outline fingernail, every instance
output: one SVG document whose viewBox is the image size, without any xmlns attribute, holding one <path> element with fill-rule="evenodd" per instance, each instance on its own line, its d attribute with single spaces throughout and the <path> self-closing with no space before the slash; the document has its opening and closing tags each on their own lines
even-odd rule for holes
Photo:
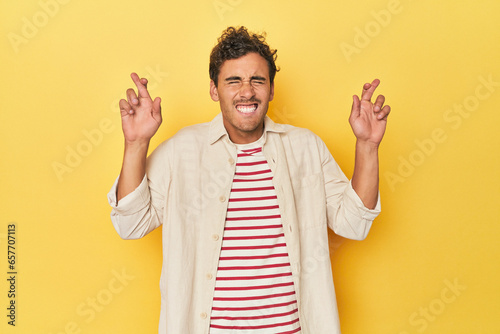
<svg viewBox="0 0 500 334">
<path fill-rule="evenodd" d="M 138 99 L 134 99 L 131 101 L 135 104 L 139 103 L 138 102 Z"/>
</svg>

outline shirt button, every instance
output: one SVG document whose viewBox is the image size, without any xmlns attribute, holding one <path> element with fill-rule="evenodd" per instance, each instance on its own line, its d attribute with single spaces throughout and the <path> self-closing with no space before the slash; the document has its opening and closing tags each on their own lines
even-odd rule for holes
<svg viewBox="0 0 500 334">
<path fill-rule="evenodd" d="M 204 312 L 203 311 L 200 315 L 200 316 L 202 319 L 206 319 L 207 318 L 207 314 Z"/>
<path fill-rule="evenodd" d="M 219 240 L 219 235 L 215 234 L 213 236 L 212 234 L 212 239 L 215 241 Z"/>
<path fill-rule="evenodd" d="M 206 276 L 207 280 L 211 280 L 213 277 L 214 276 L 210 273 L 207 273 Z"/>
<path fill-rule="evenodd" d="M 236 161 L 232 158 L 229 158 L 228 161 L 230 165 L 233 165 L 235 162 Z"/>
<path fill-rule="evenodd" d="M 223 202 L 226 200 L 225 195 L 224 197 L 223 195 L 219 197 L 219 199 L 222 203 Z"/>
</svg>

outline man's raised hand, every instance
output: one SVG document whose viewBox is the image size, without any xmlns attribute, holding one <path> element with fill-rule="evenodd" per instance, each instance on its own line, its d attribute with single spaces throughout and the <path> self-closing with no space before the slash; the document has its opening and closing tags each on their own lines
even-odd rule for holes
<svg viewBox="0 0 500 334">
<path fill-rule="evenodd" d="M 374 103 L 370 102 L 375 90 L 380 83 L 380 80 L 375 79 L 371 84 L 367 83 L 363 85 L 363 90 L 361 94 L 361 99 L 356 95 L 353 96 L 353 103 L 349 121 L 355 135 L 358 140 L 377 146 L 380 144 L 386 129 L 387 118 L 390 112 L 390 106 L 386 105 L 384 107 L 385 98 L 382 94 L 378 96 Z"/>
<path fill-rule="evenodd" d="M 137 88 L 138 94 L 130 87 L 126 92 L 127 100 L 123 99 L 119 101 L 122 123 L 122 127 L 126 143 L 148 143 L 158 129 L 162 121 L 161 112 L 161 99 L 158 97 L 152 100 L 147 89 L 147 79 L 139 77 L 136 73 L 132 73 L 131 77 Z"/>
<path fill-rule="evenodd" d="M 378 201 L 379 175 L 378 148 L 385 132 L 387 122 L 387 118 L 390 112 L 390 108 L 387 104 L 384 107 L 385 97 L 379 94 L 374 103 L 370 102 L 374 92 L 380 82 L 377 78 L 371 83 L 364 84 L 360 99 L 358 96 L 354 95 L 351 113 L 349 118 L 349 122 L 357 139 L 356 143 L 355 162 L 353 174 L 351 181 L 353 188 L 365 206 L 370 209 L 374 209 Z"/>
</svg>

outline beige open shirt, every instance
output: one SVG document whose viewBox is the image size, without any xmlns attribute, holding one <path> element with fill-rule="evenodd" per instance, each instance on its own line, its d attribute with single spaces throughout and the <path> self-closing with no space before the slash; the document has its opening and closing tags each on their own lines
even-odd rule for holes
<svg viewBox="0 0 500 334">
<path fill-rule="evenodd" d="M 208 333 L 216 273 L 222 241 L 227 206 L 235 170 L 236 148 L 230 141 L 219 113 L 211 122 L 187 127 L 159 146 L 148 158 L 146 176 L 140 185 L 117 204 L 116 195 L 117 178 L 107 197 L 112 208 L 111 218 L 116 231 L 125 239 L 138 239 L 163 224 L 163 263 L 160 281 L 161 307 L 159 334 Z M 365 239 L 374 218 L 380 213 L 380 198 L 374 210 L 366 208 L 322 141 L 309 130 L 275 123 L 266 116 L 263 152 L 274 175 L 273 183 L 276 190 L 295 286 L 302 334 L 340 334 L 339 321 L 328 247 L 327 226 L 339 235 L 356 240 Z"/>
</svg>

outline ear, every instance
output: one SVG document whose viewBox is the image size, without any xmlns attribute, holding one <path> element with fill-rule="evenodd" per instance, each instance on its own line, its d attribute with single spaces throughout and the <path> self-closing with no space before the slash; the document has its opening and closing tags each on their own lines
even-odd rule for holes
<svg viewBox="0 0 500 334">
<path fill-rule="evenodd" d="M 210 80 L 210 95 L 212 99 L 212 100 L 216 102 L 219 101 L 219 97 L 217 88 L 213 80 Z"/>
<path fill-rule="evenodd" d="M 273 82 L 270 87 L 270 96 L 269 101 L 272 101 L 274 97 L 274 82 Z"/>
</svg>

